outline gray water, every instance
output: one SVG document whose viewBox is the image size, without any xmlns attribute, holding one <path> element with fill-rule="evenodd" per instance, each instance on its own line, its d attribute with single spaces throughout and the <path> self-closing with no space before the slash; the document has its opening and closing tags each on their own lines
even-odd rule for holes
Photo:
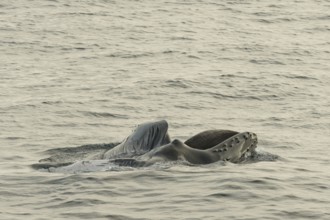
<svg viewBox="0 0 330 220">
<path fill-rule="evenodd" d="M 182 1 L 48 0 L 20 0 L 16 1 L 2 0 L 0 4 L 0 174 L 0 219 L 298 219 L 330 219 L 330 150 L 329 146 L 330 110 L 330 4 L 329 0 L 269 1 L 210 0 Z M 87 144 L 111 143 L 123 140 L 137 124 L 165 118 L 169 123 L 169 132 L 172 137 L 184 140 L 201 131 L 214 128 L 256 132 L 259 139 L 258 150 L 281 156 L 280 160 L 243 164 L 226 163 L 195 166 L 176 164 L 157 167 L 78 173 L 50 173 L 32 169 L 30 165 L 47 156 L 46 150 L 63 147 L 74 147 Z"/>
</svg>

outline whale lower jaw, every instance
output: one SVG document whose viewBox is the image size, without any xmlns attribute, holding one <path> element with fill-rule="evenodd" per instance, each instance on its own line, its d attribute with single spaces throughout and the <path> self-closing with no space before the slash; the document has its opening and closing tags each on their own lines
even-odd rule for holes
<svg viewBox="0 0 330 220">
<path fill-rule="evenodd" d="M 102 159 L 107 159 L 128 158 L 145 154 L 154 148 L 170 143 L 170 138 L 167 132 L 168 130 L 168 123 L 164 120 L 160 121 L 150 122 L 141 124 L 137 126 L 133 132 L 121 143 L 115 147 L 109 150 L 103 154 Z"/>
</svg>

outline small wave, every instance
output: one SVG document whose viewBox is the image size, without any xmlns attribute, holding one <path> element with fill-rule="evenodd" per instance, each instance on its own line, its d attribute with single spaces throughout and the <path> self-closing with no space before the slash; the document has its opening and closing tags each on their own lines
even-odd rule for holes
<svg viewBox="0 0 330 220">
<path fill-rule="evenodd" d="M 277 100 L 282 98 L 278 95 L 273 94 L 261 95 L 255 96 L 257 95 L 244 95 L 244 93 L 243 93 L 240 95 L 233 95 L 225 94 L 217 92 L 206 92 L 196 91 L 192 91 L 188 93 L 192 94 L 205 95 L 211 96 L 216 99 L 218 99 L 225 100 L 223 99 L 232 100 L 256 100 L 260 101 L 269 100 Z"/>
<path fill-rule="evenodd" d="M 242 79 L 242 78 L 246 79 L 250 79 L 255 80 L 260 79 L 260 77 L 257 77 L 245 75 L 243 74 L 245 73 L 239 72 L 236 74 L 222 74 L 218 77 L 225 78 L 235 78 Z"/>
<path fill-rule="evenodd" d="M 10 140 L 16 140 L 27 139 L 23 137 L 11 136 L 10 137 L 6 137 L 5 139 Z"/>
<path fill-rule="evenodd" d="M 116 58 L 133 59 L 140 58 L 149 57 L 154 55 L 154 53 L 147 52 L 145 53 L 132 54 L 118 53 L 113 53 L 105 56 L 105 57 Z"/>
<path fill-rule="evenodd" d="M 290 18 L 284 17 L 282 18 L 266 19 L 265 18 L 261 19 L 256 19 L 255 21 L 262 23 L 268 24 L 279 23 L 290 22 L 294 22 L 298 20 L 295 18 Z"/>
<path fill-rule="evenodd" d="M 200 57 L 193 55 L 189 55 L 186 57 L 193 59 L 202 59 Z"/>
<path fill-rule="evenodd" d="M 60 49 L 63 51 L 69 51 L 74 50 L 83 51 L 88 49 L 90 48 L 82 47 L 64 47 Z"/>
<path fill-rule="evenodd" d="M 265 19 L 255 19 L 255 21 L 262 23 L 268 24 L 275 23 L 273 21 Z"/>
<path fill-rule="evenodd" d="M 112 118 L 127 119 L 127 116 L 125 115 L 112 113 L 106 112 L 95 112 L 85 111 L 81 111 L 84 115 L 89 116 L 99 117 L 104 118 L 108 118 L 108 117 Z"/>
<path fill-rule="evenodd" d="M 309 80 L 317 80 L 316 78 L 308 76 L 300 75 L 280 75 L 283 77 L 292 79 L 296 79 Z M 276 75 L 278 75 L 277 73 Z"/>
<path fill-rule="evenodd" d="M 43 101 L 42 104 L 49 105 L 53 105 L 62 104 L 65 102 L 61 101 Z"/>
<path fill-rule="evenodd" d="M 186 80 L 182 79 L 170 79 L 172 80 L 167 80 L 165 81 L 165 85 L 166 87 L 177 88 L 189 88 L 192 86 L 188 84 Z"/>
<path fill-rule="evenodd" d="M 170 40 L 176 40 L 191 41 L 195 41 L 195 39 L 187 37 L 171 37 Z"/>
<path fill-rule="evenodd" d="M 63 123 L 59 124 L 60 123 L 52 125 L 55 127 L 76 127 L 79 126 L 75 123 Z"/>
<path fill-rule="evenodd" d="M 178 51 L 170 50 L 166 50 L 161 53 L 165 54 L 169 54 L 178 53 Z"/>
<path fill-rule="evenodd" d="M 222 192 L 220 193 L 216 193 L 208 195 L 208 197 L 225 198 L 229 198 L 234 196 L 233 195 L 232 193 L 228 193 Z"/>
<path fill-rule="evenodd" d="M 285 63 L 275 60 L 259 60 L 253 59 L 249 61 L 252 62 L 250 63 L 265 65 L 263 64 L 268 64 L 281 65 L 285 65 Z"/>
</svg>

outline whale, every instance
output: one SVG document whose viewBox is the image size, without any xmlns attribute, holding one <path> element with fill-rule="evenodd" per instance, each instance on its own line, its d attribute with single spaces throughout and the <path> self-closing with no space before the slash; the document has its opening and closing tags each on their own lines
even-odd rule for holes
<svg viewBox="0 0 330 220">
<path fill-rule="evenodd" d="M 191 164 L 208 164 L 220 161 L 226 161 L 234 163 L 240 163 L 248 156 L 254 154 L 258 141 L 257 135 L 252 132 L 240 132 L 229 130 L 216 129 L 203 131 L 189 138 L 184 142 L 178 139 L 171 140 L 168 130 L 169 126 L 167 120 L 160 120 L 139 124 L 123 141 L 116 145 L 109 147 L 106 145 L 96 145 L 99 153 L 101 146 L 107 148 L 100 153 L 90 154 L 93 157 L 88 157 L 77 160 L 66 161 L 57 159 L 67 158 L 67 156 L 56 157 L 56 155 L 45 159 L 40 160 L 38 164 L 33 164 L 32 167 L 36 169 L 46 169 L 64 167 L 74 172 L 78 170 L 84 171 L 92 169 L 93 170 L 99 169 L 110 164 L 114 164 L 119 166 L 142 167 L 169 161 L 184 161 Z M 88 152 L 92 152 L 91 148 L 88 145 Z M 79 152 L 77 149 L 72 152 Z"/>
<path fill-rule="evenodd" d="M 189 162 L 191 164 L 208 164 L 213 163 L 219 161 L 228 161 L 234 163 L 238 163 L 244 160 L 245 156 L 249 153 L 254 152 L 257 146 L 257 134 L 250 132 L 242 132 L 228 138 L 220 143 L 219 143 L 214 146 L 207 149 L 199 149 L 200 147 L 196 147 L 194 148 L 189 146 L 183 142 L 177 139 L 175 139 L 170 143 L 160 147 L 154 149 L 142 155 L 135 158 L 125 158 L 115 159 L 110 161 L 118 165 L 125 166 L 133 166 L 137 167 L 142 166 L 149 166 L 156 163 L 167 161 L 174 161 L 181 160 Z"/>
<path fill-rule="evenodd" d="M 242 161 L 246 154 L 254 152 L 257 145 L 257 134 L 250 132 L 239 132 L 235 131 L 218 129 L 214 130 L 206 130 L 195 135 L 183 142 L 177 139 L 171 140 L 168 131 L 168 123 L 164 120 L 159 121 L 143 123 L 136 128 L 122 143 L 104 154 L 103 159 L 108 159 L 115 164 L 123 166 L 149 166 L 158 162 L 182 160 L 186 161 L 192 164 L 207 164 L 219 161 L 227 161 L 235 163 Z"/>
</svg>

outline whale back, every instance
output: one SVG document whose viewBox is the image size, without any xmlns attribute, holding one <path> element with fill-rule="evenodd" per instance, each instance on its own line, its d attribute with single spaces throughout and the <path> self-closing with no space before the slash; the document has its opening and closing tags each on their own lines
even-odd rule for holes
<svg viewBox="0 0 330 220">
<path fill-rule="evenodd" d="M 222 130 L 219 129 L 215 130 L 207 130 L 197 134 L 185 141 L 184 143 L 190 147 L 197 149 L 203 150 L 211 148 L 217 145 L 231 137 L 237 134 L 238 134 L 238 132 L 229 130 Z"/>
</svg>

